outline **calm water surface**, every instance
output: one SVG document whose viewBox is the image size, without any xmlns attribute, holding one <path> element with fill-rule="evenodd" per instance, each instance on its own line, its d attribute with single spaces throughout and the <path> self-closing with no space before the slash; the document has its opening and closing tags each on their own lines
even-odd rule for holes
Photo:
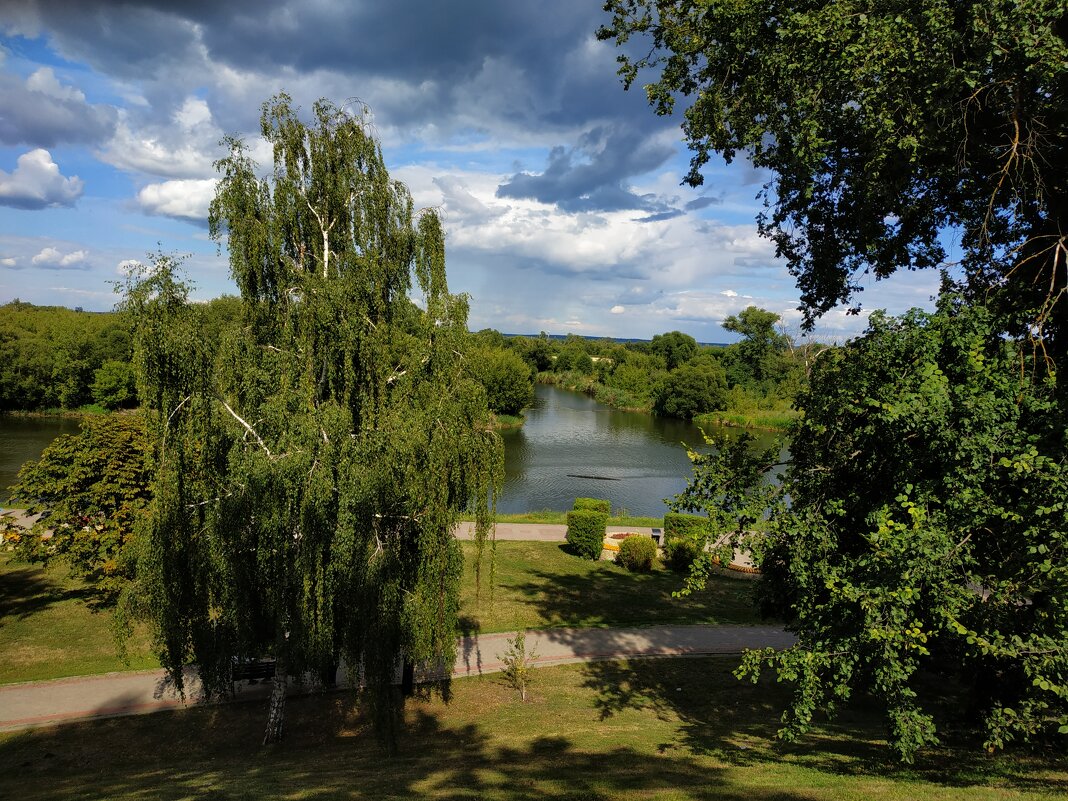
<svg viewBox="0 0 1068 801">
<path fill-rule="evenodd" d="M 60 417 L 15 417 L 0 415 L 0 506 L 7 502 L 9 486 L 15 482 L 19 468 L 26 460 L 38 458 L 46 446 L 59 434 L 77 432 L 79 424 L 77 419 Z"/>
<path fill-rule="evenodd" d="M 535 405 L 526 411 L 526 423 L 519 429 L 504 431 L 506 478 L 497 509 L 502 512 L 521 512 L 547 509 L 562 511 L 570 509 L 575 497 L 596 497 L 611 500 L 613 511 L 625 510 L 632 515 L 661 516 L 667 509 L 663 500 L 682 492 L 692 469 L 685 449 L 706 450 L 700 429 L 690 423 L 611 409 L 583 395 L 538 384 Z M 38 458 L 45 447 L 59 434 L 77 432 L 78 420 L 69 418 L 0 417 L 0 506 L 8 500 L 7 488 L 16 480 L 18 469 L 26 460 Z M 775 435 L 757 433 L 758 445 L 769 447 Z M 727 429 L 718 432 L 737 436 L 737 430 Z"/>
<path fill-rule="evenodd" d="M 692 469 L 685 447 L 706 451 L 700 428 L 691 423 L 612 409 L 586 396 L 545 385 L 537 385 L 535 406 L 525 412 L 527 422 L 519 429 L 504 431 L 506 478 L 497 509 L 502 512 L 518 512 L 548 509 L 559 511 L 570 509 L 575 497 L 597 497 L 611 500 L 613 512 L 623 509 L 634 515 L 661 516 L 667 509 L 664 500 L 682 492 Z M 773 434 L 758 434 L 758 444 L 768 448 L 775 438 Z M 737 436 L 737 431 L 728 429 L 722 432 Z"/>
</svg>

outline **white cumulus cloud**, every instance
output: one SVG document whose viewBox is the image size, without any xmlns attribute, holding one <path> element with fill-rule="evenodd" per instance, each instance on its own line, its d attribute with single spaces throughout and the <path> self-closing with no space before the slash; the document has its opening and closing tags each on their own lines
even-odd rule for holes
<svg viewBox="0 0 1068 801">
<path fill-rule="evenodd" d="M 214 195 L 217 179 L 191 179 L 166 181 L 161 183 L 150 184 L 139 191 L 137 199 L 142 209 L 148 214 L 171 217 L 203 224 L 207 222 L 209 205 Z"/>
<path fill-rule="evenodd" d="M 89 253 L 85 250 L 78 250 L 65 254 L 53 247 L 45 247 L 30 260 L 33 266 L 49 269 L 82 269 L 88 267 L 87 260 Z"/>
<path fill-rule="evenodd" d="M 20 209 L 35 210 L 53 207 L 73 206 L 84 191 L 84 182 L 76 176 L 64 177 L 48 151 L 43 149 L 36 149 L 19 156 L 15 170 L 10 174 L 0 169 L 0 204 Z"/>
<path fill-rule="evenodd" d="M 626 308 L 622 305 L 617 305 L 612 306 L 609 313 L 614 314 L 622 314 L 626 312 Z"/>
</svg>

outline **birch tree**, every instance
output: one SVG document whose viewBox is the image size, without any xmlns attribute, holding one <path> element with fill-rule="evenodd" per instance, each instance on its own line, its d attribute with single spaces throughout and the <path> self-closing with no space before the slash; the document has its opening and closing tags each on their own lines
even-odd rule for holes
<svg viewBox="0 0 1068 801">
<path fill-rule="evenodd" d="M 267 655 L 276 660 L 265 742 L 281 739 L 287 677 L 336 665 L 339 659 L 360 673 L 381 726 L 393 726 L 401 701 L 392 686 L 402 661 L 409 667 L 452 664 L 462 554 L 451 532 L 464 509 L 476 511 L 479 555 L 491 526 L 490 508 L 502 470 L 502 443 L 490 429 L 484 390 L 468 374 L 464 353 L 468 298 L 448 293 L 441 222 L 433 211 L 416 212 L 406 186 L 391 179 L 364 115 L 322 100 L 314 104 L 311 124 L 302 121 L 288 96 L 280 93 L 262 106 L 262 135 L 273 147 L 273 170 L 262 180 L 243 140 L 227 138 L 228 155 L 216 164 L 221 177 L 210 212 L 210 233 L 228 248 L 231 274 L 240 291 L 243 323 L 214 350 L 205 343 L 173 259 L 163 256 L 127 288 L 126 304 L 137 320 L 136 363 L 154 445 L 154 505 L 141 544 L 138 587 L 132 597 L 156 623 L 162 662 L 180 688 L 183 665 L 194 663 L 207 693 L 228 691 L 233 659 Z"/>
</svg>

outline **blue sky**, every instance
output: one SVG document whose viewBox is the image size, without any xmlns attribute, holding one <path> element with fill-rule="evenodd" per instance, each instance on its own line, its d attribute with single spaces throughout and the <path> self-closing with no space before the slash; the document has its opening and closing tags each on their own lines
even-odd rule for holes
<svg viewBox="0 0 1068 801">
<path fill-rule="evenodd" d="M 682 144 L 678 118 L 656 118 L 639 88 L 625 93 L 615 75 L 615 52 L 594 37 L 603 15 L 596 0 L 428 2 L 234 0 L 225 4 L 200 0 L 9 0 L 0 11 L 0 303 L 17 297 L 35 303 L 109 309 L 115 301 L 112 287 L 131 263 L 158 249 L 182 255 L 199 299 L 233 291 L 225 256 L 207 236 L 206 215 L 222 135 L 244 134 L 262 164 L 270 159 L 257 134 L 260 103 L 283 89 L 306 109 L 321 95 L 340 103 L 355 97 L 370 106 L 391 172 L 409 185 L 418 207 L 438 206 L 446 219 L 449 287 L 471 294 L 471 328 L 642 338 L 677 328 L 705 341 L 731 341 L 719 323 L 751 303 L 781 313 L 788 331 L 798 332 L 797 288 L 770 244 L 756 235 L 757 191 L 769 178 L 743 161 L 710 164 L 700 189 L 679 185 L 690 158 Z M 865 309 L 928 306 L 939 282 L 935 273 L 905 273 L 881 282 L 868 281 L 860 298 Z M 815 335 L 836 340 L 862 331 L 865 319 L 835 309 L 821 320 Z"/>
</svg>

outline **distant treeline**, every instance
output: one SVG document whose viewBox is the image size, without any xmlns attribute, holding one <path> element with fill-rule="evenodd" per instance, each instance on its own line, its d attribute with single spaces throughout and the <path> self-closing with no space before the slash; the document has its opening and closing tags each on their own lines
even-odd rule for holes
<svg viewBox="0 0 1068 801">
<path fill-rule="evenodd" d="M 110 410 L 135 406 L 137 401 L 131 364 L 133 337 L 129 322 L 123 314 L 116 312 L 96 313 L 51 306 L 39 306 L 17 300 L 0 306 L 0 411 L 70 411 L 92 406 Z M 235 298 L 224 297 L 198 307 L 204 316 L 206 329 L 217 336 L 224 327 L 237 319 L 238 306 Z"/>
<path fill-rule="evenodd" d="M 663 416 L 756 427 L 782 428 L 793 418 L 793 398 L 806 386 L 811 363 L 826 346 L 815 344 L 798 345 L 780 329 L 778 314 L 751 306 L 723 321 L 724 328 L 741 336 L 740 342 L 725 346 L 701 345 L 692 337 L 677 330 L 656 336 L 650 341 L 594 340 L 573 335 L 560 338 L 546 336 L 506 336 L 489 328 L 471 335 L 482 347 L 516 352 L 537 375 L 537 381 L 584 392 L 600 402 L 619 408 L 651 412 Z"/>
<path fill-rule="evenodd" d="M 817 345 L 799 347 L 777 328 L 779 316 L 751 306 L 723 323 L 725 328 L 742 336 L 739 342 L 726 346 L 700 345 L 692 336 L 676 331 L 655 336 L 651 341 L 539 336 L 508 336 L 489 328 L 470 335 L 470 366 L 486 389 L 491 410 L 504 418 L 515 417 L 533 401 L 534 380 L 584 392 L 608 405 L 674 417 L 779 428 L 791 419 L 793 398 L 806 383 L 809 366 L 821 348 Z M 92 405 L 109 411 L 138 405 L 131 364 L 133 335 L 127 318 L 120 312 L 94 313 L 15 301 L 0 307 L 0 411 L 78 410 Z M 225 296 L 197 306 L 205 339 L 219 341 L 227 328 L 239 324 L 241 311 L 237 298 Z"/>
</svg>

